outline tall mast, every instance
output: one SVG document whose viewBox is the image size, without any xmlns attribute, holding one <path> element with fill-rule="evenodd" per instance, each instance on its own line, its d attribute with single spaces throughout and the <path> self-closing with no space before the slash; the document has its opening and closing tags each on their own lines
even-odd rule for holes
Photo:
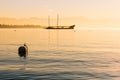
<svg viewBox="0 0 120 80">
<path fill-rule="evenodd" d="M 59 25 L 59 15 L 57 13 L 57 29 Z"/>
<path fill-rule="evenodd" d="M 57 49 L 59 46 L 59 30 L 57 29 Z M 57 13 L 57 28 L 60 28 L 59 27 L 59 15 Z"/>
<path fill-rule="evenodd" d="M 50 27 L 50 16 L 48 16 L 48 27 Z"/>
</svg>

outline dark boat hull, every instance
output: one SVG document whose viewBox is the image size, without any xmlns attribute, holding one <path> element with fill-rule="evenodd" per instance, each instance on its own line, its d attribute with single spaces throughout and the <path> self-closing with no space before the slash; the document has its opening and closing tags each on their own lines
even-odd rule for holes
<svg viewBox="0 0 120 80">
<path fill-rule="evenodd" d="M 74 29 L 75 25 L 71 25 L 73 26 L 50 26 L 45 29 Z"/>
</svg>

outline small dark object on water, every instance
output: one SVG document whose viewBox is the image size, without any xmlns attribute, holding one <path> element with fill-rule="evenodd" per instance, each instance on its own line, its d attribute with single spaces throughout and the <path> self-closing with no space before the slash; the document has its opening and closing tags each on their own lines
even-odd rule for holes
<svg viewBox="0 0 120 80">
<path fill-rule="evenodd" d="M 25 60 L 28 55 L 28 48 L 26 44 L 23 45 L 25 46 L 20 46 L 18 49 L 18 53 L 19 57 L 24 57 Z"/>
</svg>

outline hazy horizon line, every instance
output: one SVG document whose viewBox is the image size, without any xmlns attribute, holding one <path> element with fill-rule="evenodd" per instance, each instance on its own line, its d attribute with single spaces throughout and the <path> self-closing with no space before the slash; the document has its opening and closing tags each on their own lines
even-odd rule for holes
<svg viewBox="0 0 120 80">
<path fill-rule="evenodd" d="M 70 16 L 72 17 L 60 17 L 59 20 L 59 25 L 71 25 L 75 24 L 76 25 L 86 27 L 84 26 L 88 27 L 87 26 L 94 27 L 98 26 L 99 27 L 103 26 L 101 27 L 107 27 L 105 26 L 110 27 L 112 27 L 117 26 L 115 27 L 120 27 L 120 18 L 109 18 L 101 19 L 103 18 L 99 19 L 100 18 L 94 19 L 89 18 L 82 16 L 76 17 Z M 26 18 L 28 17 L 25 18 L 21 17 L 22 18 L 8 17 L 0 17 L 0 24 L 6 24 L 21 25 L 39 25 L 48 26 L 48 16 L 46 17 L 40 17 L 42 18 L 38 17 L 30 17 Z M 52 17 L 49 19 L 51 19 L 50 23 L 52 24 L 50 25 L 56 25 L 57 19 L 57 18 Z"/>
</svg>

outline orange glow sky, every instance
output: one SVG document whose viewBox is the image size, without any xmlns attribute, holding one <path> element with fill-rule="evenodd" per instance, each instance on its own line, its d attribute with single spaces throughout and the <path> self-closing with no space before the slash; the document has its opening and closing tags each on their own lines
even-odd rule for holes
<svg viewBox="0 0 120 80">
<path fill-rule="evenodd" d="M 120 4 L 119 6 L 120 0 L 0 0 L 0 23 L 3 24 L 34 24 L 47 25 L 47 19 L 48 15 L 50 15 L 52 19 L 51 24 L 53 25 L 57 24 L 56 23 L 55 19 L 57 14 L 61 15 L 60 16 L 60 25 L 67 25 L 76 24 L 77 26 L 86 27 L 120 27 Z"/>
</svg>

